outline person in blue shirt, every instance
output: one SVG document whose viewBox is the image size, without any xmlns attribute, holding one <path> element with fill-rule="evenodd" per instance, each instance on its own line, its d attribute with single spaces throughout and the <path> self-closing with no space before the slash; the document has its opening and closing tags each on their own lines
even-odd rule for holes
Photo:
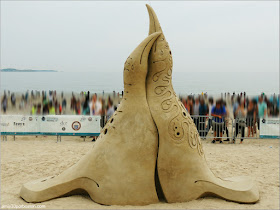
<svg viewBox="0 0 280 210">
<path fill-rule="evenodd" d="M 202 99 L 200 100 L 199 113 L 199 131 L 198 129 L 201 138 L 204 139 L 205 139 L 206 133 L 205 125 L 206 115 L 208 114 L 207 105 L 206 107 L 204 99 Z"/>
<path fill-rule="evenodd" d="M 213 107 L 211 112 L 211 116 L 213 116 L 213 122 L 214 134 L 214 138 L 212 142 L 213 143 L 217 142 L 215 141 L 220 141 L 221 144 L 222 142 L 222 135 L 224 123 L 224 116 L 226 115 L 226 111 L 224 106 L 222 106 L 222 102 L 221 100 L 217 100 L 216 102 L 216 106 Z"/>
</svg>

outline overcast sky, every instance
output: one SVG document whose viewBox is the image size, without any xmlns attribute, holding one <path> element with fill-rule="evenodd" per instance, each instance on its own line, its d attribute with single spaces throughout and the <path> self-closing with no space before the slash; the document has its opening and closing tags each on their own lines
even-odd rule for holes
<svg viewBox="0 0 280 210">
<path fill-rule="evenodd" d="M 167 40 L 172 50 L 174 65 L 174 71 L 183 72 L 215 72 L 219 71 L 279 72 L 279 1 L 239 1 L 235 2 L 225 1 L 182 1 L 172 2 L 148 1 L 134 2 L 60 1 L 5 1 L 1 1 L 1 68 L 36 69 L 50 69 L 68 72 L 117 72 L 122 71 L 125 60 L 137 45 L 147 36 L 149 27 L 149 17 L 144 3 L 150 3 L 156 12 Z"/>
</svg>

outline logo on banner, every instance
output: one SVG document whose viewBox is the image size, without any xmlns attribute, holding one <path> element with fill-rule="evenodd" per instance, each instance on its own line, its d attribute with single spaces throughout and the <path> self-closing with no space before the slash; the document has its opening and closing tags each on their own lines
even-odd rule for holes
<svg viewBox="0 0 280 210">
<path fill-rule="evenodd" d="M 58 120 L 58 118 L 54 117 L 48 117 L 47 116 L 46 121 L 51 122 L 57 122 Z"/>
<path fill-rule="evenodd" d="M 14 126 L 25 126 L 25 123 L 20 123 L 14 122 Z"/>
<path fill-rule="evenodd" d="M 63 126 L 62 131 L 65 131 L 67 129 L 64 127 Z"/>
<path fill-rule="evenodd" d="M 77 121 L 74 121 L 72 124 L 72 129 L 76 131 L 80 129 L 81 127 L 81 123 Z"/>
<path fill-rule="evenodd" d="M 92 117 L 90 117 L 89 116 L 88 121 L 92 121 Z"/>
<path fill-rule="evenodd" d="M 31 117 L 29 117 L 29 121 L 32 121 L 34 119 Z"/>
<path fill-rule="evenodd" d="M 68 123 L 63 121 L 59 124 L 62 126 L 66 126 L 67 124 Z"/>
</svg>

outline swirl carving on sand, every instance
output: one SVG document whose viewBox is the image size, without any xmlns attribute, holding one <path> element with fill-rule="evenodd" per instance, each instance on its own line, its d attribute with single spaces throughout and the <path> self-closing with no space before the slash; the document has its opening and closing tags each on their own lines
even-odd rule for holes
<svg viewBox="0 0 280 210">
<path fill-rule="evenodd" d="M 176 95 L 173 89 L 171 79 L 172 81 L 172 73 L 173 63 L 172 54 L 166 41 L 164 36 L 163 36 L 155 41 L 155 46 L 161 46 L 161 44 L 164 44 L 165 47 L 155 52 L 159 55 L 159 60 L 152 61 L 152 65 L 155 65 L 158 70 L 152 77 L 154 79 L 152 80 L 156 85 L 154 91 L 156 95 L 161 96 L 161 108 L 165 113 L 172 112 L 172 116 L 167 120 L 169 121 L 168 132 L 172 140 L 176 143 L 181 143 L 185 141 L 188 141 L 190 148 L 197 149 L 199 156 L 204 154 L 199 134 L 189 114 L 179 99 Z M 164 43 L 159 43 L 161 42 L 166 42 Z"/>
</svg>

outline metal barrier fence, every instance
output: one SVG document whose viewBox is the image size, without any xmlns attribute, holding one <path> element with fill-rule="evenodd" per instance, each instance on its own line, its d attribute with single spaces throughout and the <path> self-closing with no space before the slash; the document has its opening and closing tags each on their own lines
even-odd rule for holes
<svg viewBox="0 0 280 210">
<path fill-rule="evenodd" d="M 236 139 L 244 140 L 242 139 L 255 139 L 259 138 L 260 120 L 248 117 L 246 118 L 236 118 L 234 119 L 230 117 L 224 117 L 220 118 L 211 116 L 191 115 L 191 119 L 192 118 L 202 140 L 203 139 L 211 139 L 219 141 L 222 140 L 230 142 L 235 142 Z"/>
<path fill-rule="evenodd" d="M 230 118 L 216 118 L 211 116 L 191 115 L 191 117 L 193 120 L 196 127 L 201 138 L 202 139 L 210 139 L 218 141 L 222 141 L 224 139 L 230 142 L 233 138 L 233 129 L 232 124 L 233 126 L 233 120 Z"/>
<path fill-rule="evenodd" d="M 207 116 L 197 115 L 190 115 L 195 124 L 201 139 L 212 139 L 212 140 L 216 139 L 217 141 L 222 140 L 230 142 L 235 142 L 236 139 L 244 140 L 242 139 L 258 139 L 259 137 L 260 124 L 260 120 L 249 117 L 245 118 L 236 118 L 234 119 L 230 117 L 225 117 L 219 118 L 211 116 L 205 115 Z M 105 116 L 101 116 L 101 120 L 100 124 L 103 129 L 108 119 Z"/>
<path fill-rule="evenodd" d="M 235 138 L 246 139 L 255 139 L 259 138 L 260 128 L 260 123 L 259 125 L 260 120 L 258 119 L 254 119 L 254 117 L 252 117 L 248 116 L 250 117 L 235 118 L 234 131 L 235 129 L 234 136 L 234 140 Z"/>
</svg>

